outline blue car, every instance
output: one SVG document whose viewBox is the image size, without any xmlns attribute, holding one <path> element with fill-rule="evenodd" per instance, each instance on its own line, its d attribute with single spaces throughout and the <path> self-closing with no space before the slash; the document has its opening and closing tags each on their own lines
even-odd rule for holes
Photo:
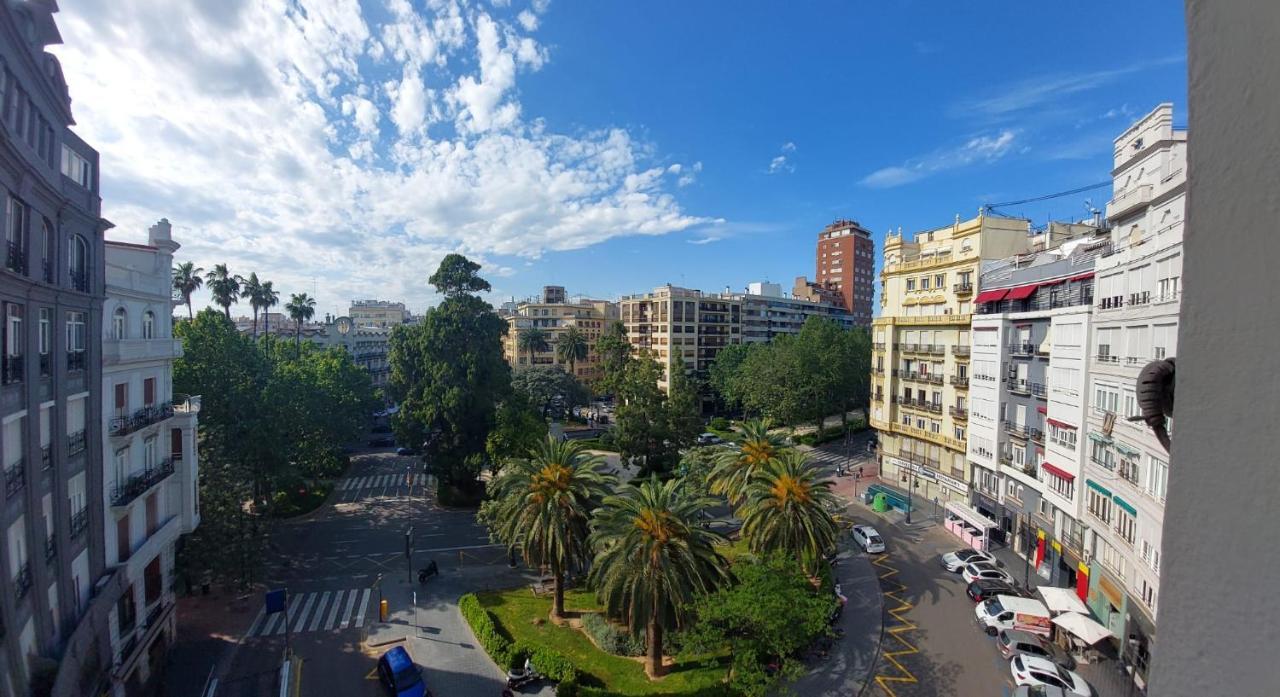
<svg viewBox="0 0 1280 697">
<path fill-rule="evenodd" d="M 406 650 L 399 645 L 382 654 L 378 662 L 378 673 L 381 681 L 395 697 L 431 697 L 431 693 L 426 689 L 421 670 L 413 661 Z"/>
</svg>

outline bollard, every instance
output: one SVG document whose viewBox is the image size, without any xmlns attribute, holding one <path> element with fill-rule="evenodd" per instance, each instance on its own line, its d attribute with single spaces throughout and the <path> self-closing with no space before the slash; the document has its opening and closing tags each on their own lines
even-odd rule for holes
<svg viewBox="0 0 1280 697">
<path fill-rule="evenodd" d="M 389 613 L 388 605 L 388 601 L 384 599 L 380 601 L 380 622 L 387 622 Z"/>
</svg>

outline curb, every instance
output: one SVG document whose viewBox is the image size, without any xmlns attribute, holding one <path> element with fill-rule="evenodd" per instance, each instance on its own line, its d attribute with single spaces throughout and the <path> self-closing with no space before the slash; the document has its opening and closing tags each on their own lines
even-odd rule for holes
<svg viewBox="0 0 1280 697">
<path fill-rule="evenodd" d="M 876 605 L 879 609 L 880 629 L 866 675 L 860 680 L 862 686 L 857 693 L 858 697 L 864 695 L 874 682 L 874 678 L 879 664 L 886 632 L 884 617 L 884 594 L 880 584 L 880 578 L 869 558 L 864 554 L 859 557 L 870 572 L 875 582 L 877 590 L 876 597 Z"/>
</svg>

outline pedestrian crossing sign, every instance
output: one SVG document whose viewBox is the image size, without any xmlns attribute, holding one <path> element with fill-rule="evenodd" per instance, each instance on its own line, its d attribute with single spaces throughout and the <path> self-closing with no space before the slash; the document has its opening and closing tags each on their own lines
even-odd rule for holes
<svg viewBox="0 0 1280 697">
<path fill-rule="evenodd" d="M 267 614 L 270 614 L 286 610 L 286 589 L 275 589 L 267 592 L 264 599 Z"/>
</svg>

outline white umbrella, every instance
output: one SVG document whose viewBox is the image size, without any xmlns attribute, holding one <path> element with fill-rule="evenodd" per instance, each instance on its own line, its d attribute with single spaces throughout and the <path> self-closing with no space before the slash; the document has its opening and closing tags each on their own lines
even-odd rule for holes
<svg viewBox="0 0 1280 697">
<path fill-rule="evenodd" d="M 1048 609 L 1055 613 L 1074 612 L 1087 616 L 1089 612 L 1088 608 L 1079 598 L 1073 590 L 1048 586 L 1039 586 L 1038 591 L 1042 596 Z"/>
<path fill-rule="evenodd" d="M 1112 635 L 1110 630 L 1087 616 L 1076 612 L 1067 612 L 1052 618 L 1052 622 L 1066 630 L 1083 641 L 1088 645 L 1092 645 Z"/>
</svg>

